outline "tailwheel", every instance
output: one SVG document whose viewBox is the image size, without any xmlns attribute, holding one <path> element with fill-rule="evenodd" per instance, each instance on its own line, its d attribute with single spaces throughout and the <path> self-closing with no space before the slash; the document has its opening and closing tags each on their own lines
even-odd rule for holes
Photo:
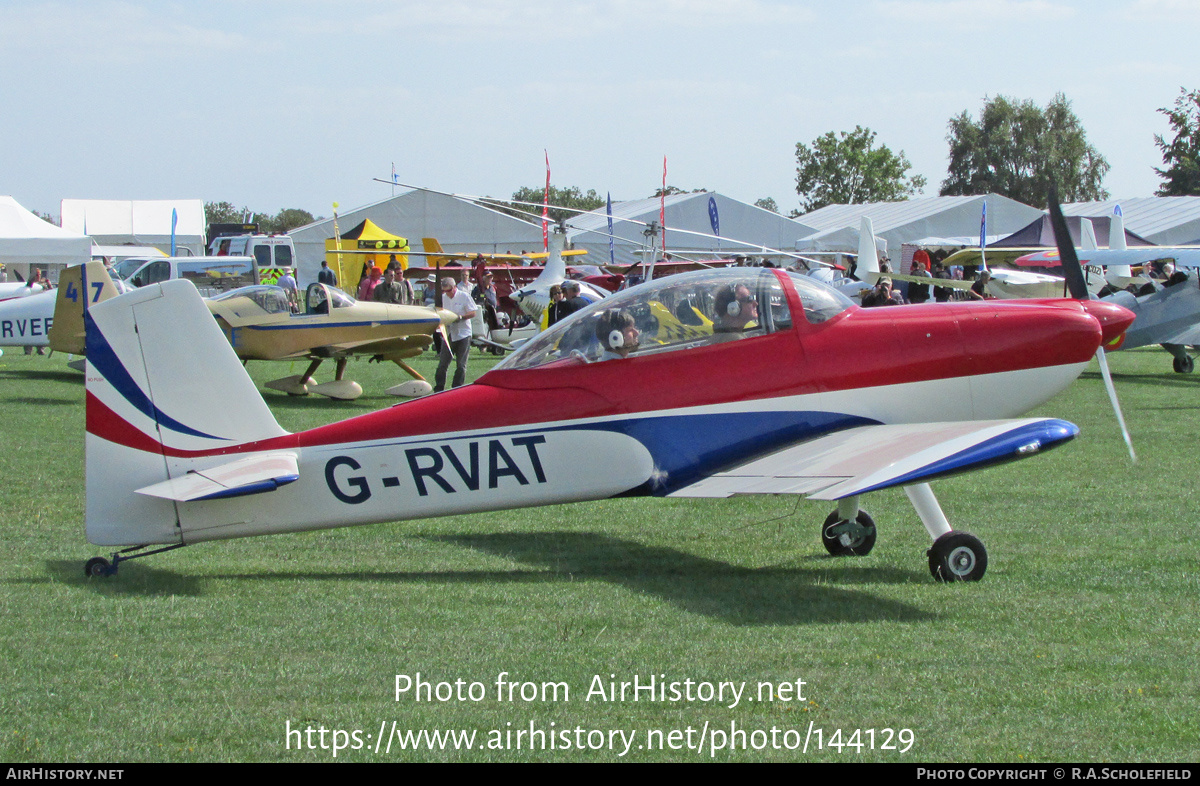
<svg viewBox="0 0 1200 786">
<path fill-rule="evenodd" d="M 86 562 L 84 567 L 85 577 L 104 577 L 112 575 L 115 572 L 107 559 L 100 557 L 95 557 L 90 559 Z"/>
<path fill-rule="evenodd" d="M 821 541 L 831 556 L 864 556 L 870 552 L 876 542 L 876 526 L 871 517 L 861 509 L 853 521 L 841 517 L 836 509 L 827 518 L 822 526 Z"/>
<path fill-rule="evenodd" d="M 927 552 L 929 561 L 930 572 L 934 579 L 944 582 L 967 581 L 979 581 L 986 571 L 988 562 L 986 550 L 979 539 L 965 532 L 951 531 L 937 538 Z"/>
<path fill-rule="evenodd" d="M 1173 358 L 1173 370 L 1177 373 L 1192 373 L 1194 369 L 1194 359 L 1190 356 L 1185 354 L 1180 357 Z"/>
</svg>

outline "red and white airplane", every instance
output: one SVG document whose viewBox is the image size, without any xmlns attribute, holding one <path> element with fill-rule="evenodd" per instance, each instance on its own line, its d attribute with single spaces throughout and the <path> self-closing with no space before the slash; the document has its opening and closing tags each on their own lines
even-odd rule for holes
<svg viewBox="0 0 1200 786">
<path fill-rule="evenodd" d="M 866 554 L 876 541 L 876 526 L 859 504 L 863 494 L 903 486 L 933 542 L 927 554 L 932 575 L 941 581 L 978 580 L 987 568 L 987 553 L 978 538 L 951 528 L 928 483 L 934 479 L 1036 454 L 1074 438 L 1078 428 L 1065 420 L 1018 417 L 1071 384 L 1102 345 L 1119 336 L 1134 319 L 1129 310 L 1104 302 L 1062 299 L 934 304 L 865 309 L 813 279 L 770 268 L 698 271 L 652 281 L 593 304 L 537 336 L 473 384 L 300 433 L 286 433 L 276 421 L 190 282 L 167 281 L 91 306 L 87 312 L 87 538 L 93 544 L 122 549 L 86 563 L 90 576 L 112 575 L 122 561 L 204 541 L 625 496 L 723 497 L 740 494 L 798 494 L 838 503 L 820 530 L 830 554 Z"/>
</svg>

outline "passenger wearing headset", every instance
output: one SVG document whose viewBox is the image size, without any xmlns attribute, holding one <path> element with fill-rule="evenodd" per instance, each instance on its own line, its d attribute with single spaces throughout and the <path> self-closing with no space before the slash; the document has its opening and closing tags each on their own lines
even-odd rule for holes
<svg viewBox="0 0 1200 786">
<path fill-rule="evenodd" d="M 622 359 L 638 348 L 639 333 L 632 315 L 623 310 L 610 310 L 603 313 L 597 323 L 596 334 L 603 348 L 600 360 Z"/>
<path fill-rule="evenodd" d="M 744 284 L 733 286 L 726 286 L 717 291 L 714 300 L 715 316 L 714 333 L 738 333 L 757 327 L 759 315 L 757 302 L 748 286 Z"/>
</svg>

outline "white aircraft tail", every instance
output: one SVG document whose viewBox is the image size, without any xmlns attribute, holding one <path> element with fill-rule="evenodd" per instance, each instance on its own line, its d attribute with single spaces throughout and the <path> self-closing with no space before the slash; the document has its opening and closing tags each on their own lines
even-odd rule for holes
<svg viewBox="0 0 1200 786">
<path fill-rule="evenodd" d="M 863 274 L 879 272 L 878 255 L 871 219 L 866 216 L 862 216 L 860 226 L 857 265 L 855 273 L 860 280 L 867 280 Z"/>
<path fill-rule="evenodd" d="M 1118 204 L 1114 210 L 1114 214 L 1110 219 L 1109 250 L 1127 250 L 1127 243 L 1123 221 L 1123 215 Z M 1133 275 L 1129 265 L 1121 265 L 1119 266 L 1110 266 L 1107 272 L 1108 277 L 1112 279 L 1128 279 Z"/>
<path fill-rule="evenodd" d="M 541 320 L 550 303 L 549 289 L 552 285 L 561 283 L 567 276 L 566 265 L 562 252 L 565 246 L 566 236 L 562 232 L 552 231 L 549 236 L 549 253 L 543 270 L 535 280 L 514 293 L 514 297 L 523 312 L 535 320 Z"/>
<path fill-rule="evenodd" d="M 1088 250 L 1093 251 L 1099 249 L 1094 226 L 1090 219 L 1084 218 L 1080 218 L 1080 247 L 1084 250 Z"/>
<path fill-rule="evenodd" d="M 87 397 L 86 472 L 88 541 L 98 545 L 132 545 L 182 542 L 175 500 L 135 492 L 190 473 L 198 460 L 228 452 L 246 452 L 241 445 L 285 436 L 191 281 L 171 280 L 91 305 L 86 313 Z"/>
</svg>

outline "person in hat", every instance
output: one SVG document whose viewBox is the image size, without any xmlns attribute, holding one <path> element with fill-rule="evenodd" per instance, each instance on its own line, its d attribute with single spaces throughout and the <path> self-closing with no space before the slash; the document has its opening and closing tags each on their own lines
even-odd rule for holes
<svg viewBox="0 0 1200 786">
<path fill-rule="evenodd" d="M 476 314 L 476 304 L 467 292 L 457 287 L 457 282 L 451 277 L 447 276 L 441 280 L 441 307 L 456 314 L 456 319 L 447 329 L 448 342 L 443 342 L 439 355 L 439 362 L 435 376 L 434 392 L 445 390 L 447 370 L 452 359 L 457 363 L 451 386 L 456 387 L 464 385 L 472 335 L 472 320 Z"/>
</svg>

